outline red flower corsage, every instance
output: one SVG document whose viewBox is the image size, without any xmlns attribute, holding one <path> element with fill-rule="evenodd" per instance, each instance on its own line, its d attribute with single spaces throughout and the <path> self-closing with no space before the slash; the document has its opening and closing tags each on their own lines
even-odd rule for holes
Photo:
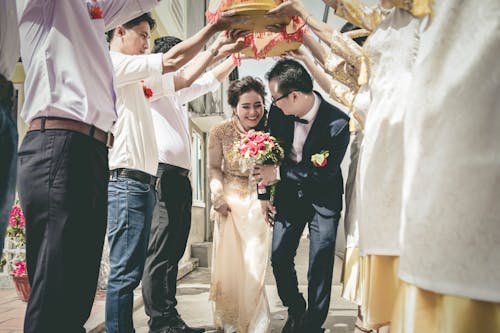
<svg viewBox="0 0 500 333">
<path fill-rule="evenodd" d="M 144 94 L 148 100 L 150 98 L 153 96 L 153 90 L 147 86 L 145 85 L 143 80 L 141 80 L 141 83 L 143 83 L 143 90 Z"/>
<path fill-rule="evenodd" d="M 93 19 L 103 19 L 103 12 L 101 7 L 102 6 L 97 3 L 97 0 L 92 0 L 92 4 L 88 4 L 90 16 Z"/>
<path fill-rule="evenodd" d="M 323 167 L 327 165 L 327 159 L 329 155 L 329 151 L 325 150 L 324 150 L 319 153 L 315 154 L 311 156 L 311 161 L 315 167 Z"/>
</svg>

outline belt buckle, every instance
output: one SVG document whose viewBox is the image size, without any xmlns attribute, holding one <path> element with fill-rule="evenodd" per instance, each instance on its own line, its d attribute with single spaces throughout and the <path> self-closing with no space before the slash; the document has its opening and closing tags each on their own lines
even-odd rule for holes
<svg viewBox="0 0 500 333">
<path fill-rule="evenodd" d="M 109 131 L 105 134 L 107 134 L 106 142 L 106 146 L 110 149 L 113 147 L 114 141 L 114 137 L 112 133 L 110 132 L 112 131 Z"/>
</svg>

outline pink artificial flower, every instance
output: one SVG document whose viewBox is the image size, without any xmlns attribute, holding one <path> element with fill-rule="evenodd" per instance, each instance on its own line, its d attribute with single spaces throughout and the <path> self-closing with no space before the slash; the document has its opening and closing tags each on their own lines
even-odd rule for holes
<svg viewBox="0 0 500 333">
<path fill-rule="evenodd" d="M 21 261 L 17 261 L 14 265 L 15 267 L 12 273 L 15 277 L 21 277 L 27 275 L 26 263 L 25 265 L 25 263 Z"/>
</svg>

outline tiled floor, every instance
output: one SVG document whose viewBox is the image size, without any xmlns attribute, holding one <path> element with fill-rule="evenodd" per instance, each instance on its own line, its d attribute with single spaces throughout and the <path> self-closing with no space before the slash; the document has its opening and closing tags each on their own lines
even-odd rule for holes
<svg viewBox="0 0 500 333">
<path fill-rule="evenodd" d="M 27 303 L 22 302 L 17 295 L 15 289 L 0 289 L 0 333 L 23 333 L 23 327 L 24 315 Z M 90 318 L 85 326 L 88 332 L 95 332 L 102 331 L 102 325 L 104 317 L 105 297 L 105 292 L 98 290 L 94 303 Z"/>
<path fill-rule="evenodd" d="M 179 281 L 177 295 L 178 303 L 178 309 L 185 321 L 194 326 L 203 326 L 211 332 L 222 333 L 214 329 L 212 315 L 212 306 L 208 299 L 208 291 L 210 284 L 210 268 L 199 268 Z M 335 261 L 333 288 L 332 293 L 332 299 L 327 319 L 324 326 L 327 333 L 344 333 L 353 332 L 356 313 L 356 306 L 340 297 L 341 289 L 339 282 L 342 261 L 338 257 Z M 0 333 L 22 333 L 24 315 L 26 304 L 19 300 L 14 289 L 0 289 Z M 271 268 L 269 266 L 266 278 L 266 290 L 272 317 L 272 333 L 280 332 L 286 318 L 286 310 L 283 306 L 277 294 L 275 283 Z M 88 333 L 104 333 L 105 292 L 99 291 L 96 296 L 91 315 L 85 326 Z M 296 259 L 296 268 L 298 272 L 299 288 L 307 296 L 308 241 L 303 238 Z M 134 314 L 134 322 L 137 333 L 148 333 L 147 317 L 144 311 L 140 286 L 135 292 L 134 306 L 136 310 Z"/>
<path fill-rule="evenodd" d="M 17 295 L 15 289 L 0 289 L 0 333 L 22 332 L 24 316 L 24 314 L 26 307 L 26 303 L 22 302 Z"/>
</svg>

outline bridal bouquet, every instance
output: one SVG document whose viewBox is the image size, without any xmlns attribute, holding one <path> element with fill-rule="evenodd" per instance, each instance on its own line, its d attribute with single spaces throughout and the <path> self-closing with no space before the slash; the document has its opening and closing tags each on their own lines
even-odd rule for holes
<svg viewBox="0 0 500 333">
<path fill-rule="evenodd" d="M 236 142 L 233 150 L 234 154 L 240 157 L 240 165 L 243 170 L 248 170 L 255 164 L 277 164 L 284 158 L 284 151 L 274 137 L 267 133 L 260 131 L 251 130 L 246 133 L 241 135 L 240 141 Z M 266 186 L 262 184 L 258 184 L 258 193 L 262 194 L 266 193 Z"/>
</svg>

